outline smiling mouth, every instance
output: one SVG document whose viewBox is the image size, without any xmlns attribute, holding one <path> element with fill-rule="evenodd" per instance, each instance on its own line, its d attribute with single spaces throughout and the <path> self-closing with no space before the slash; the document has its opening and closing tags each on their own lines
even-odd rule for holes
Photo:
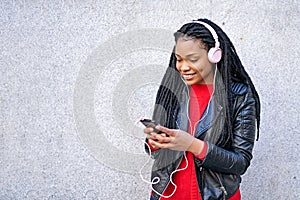
<svg viewBox="0 0 300 200">
<path fill-rule="evenodd" d="M 197 73 L 192 73 L 194 74 L 184 74 L 182 75 L 185 80 L 189 80 L 193 78 L 196 74 Z"/>
</svg>

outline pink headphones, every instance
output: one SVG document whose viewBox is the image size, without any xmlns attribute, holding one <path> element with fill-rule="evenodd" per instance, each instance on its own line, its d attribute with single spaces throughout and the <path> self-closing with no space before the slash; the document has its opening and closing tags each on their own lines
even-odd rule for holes
<svg viewBox="0 0 300 200">
<path fill-rule="evenodd" d="M 209 30 L 213 37 L 215 41 L 215 47 L 212 47 L 208 52 L 208 60 L 212 63 L 218 63 L 221 59 L 222 55 L 222 51 L 220 47 L 220 43 L 219 43 L 217 34 L 213 28 L 208 24 L 204 22 L 200 21 L 192 21 L 192 23 L 198 23 L 203 25 Z"/>
</svg>

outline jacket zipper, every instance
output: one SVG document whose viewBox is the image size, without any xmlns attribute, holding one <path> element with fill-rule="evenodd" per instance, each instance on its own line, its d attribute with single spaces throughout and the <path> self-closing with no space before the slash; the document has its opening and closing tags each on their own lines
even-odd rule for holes
<svg viewBox="0 0 300 200">
<path fill-rule="evenodd" d="M 203 195 L 202 194 L 203 190 L 204 186 L 203 188 L 204 184 L 204 171 L 203 167 L 200 167 L 199 170 L 201 174 L 201 183 L 202 191 L 199 187 L 199 191 L 202 198 L 203 200 Z"/>
<path fill-rule="evenodd" d="M 218 174 L 216 174 L 216 175 L 221 186 L 220 189 L 222 190 L 223 196 L 223 200 L 226 200 L 226 197 L 228 193 L 227 192 L 223 184 L 222 183 L 222 182 Z M 199 170 L 201 173 L 201 177 L 202 187 L 204 187 L 204 171 L 203 167 L 200 167 Z"/>
<path fill-rule="evenodd" d="M 228 193 L 227 192 L 224 186 L 223 185 L 221 180 L 218 174 L 216 174 L 217 177 L 221 186 L 220 189 L 222 190 L 223 194 L 223 199 L 226 200 L 226 197 Z"/>
</svg>

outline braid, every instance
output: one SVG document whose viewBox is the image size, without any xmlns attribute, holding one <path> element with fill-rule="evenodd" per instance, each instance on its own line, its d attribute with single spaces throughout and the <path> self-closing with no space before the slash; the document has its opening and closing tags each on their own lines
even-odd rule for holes
<svg viewBox="0 0 300 200">
<path fill-rule="evenodd" d="M 185 86 L 184 82 L 183 82 L 177 69 L 176 68 L 176 58 L 173 50 L 173 52 L 171 55 L 169 66 L 163 78 L 156 97 L 155 106 L 152 118 L 156 121 L 160 123 L 160 124 L 169 128 L 176 128 L 176 118 L 179 106 L 179 98 L 184 90 Z"/>
<path fill-rule="evenodd" d="M 233 137 L 232 129 L 233 113 L 233 106 L 234 100 L 231 86 L 234 81 L 243 83 L 250 86 L 253 93 L 256 104 L 256 110 L 257 128 L 259 134 L 260 116 L 260 102 L 258 94 L 248 74 L 244 68 L 240 60 L 232 43 L 225 33 L 217 25 L 206 19 L 200 19 L 198 20 L 208 24 L 216 31 L 220 43 L 220 47 L 222 50 L 222 58 L 216 67 L 222 76 L 216 79 L 215 90 L 216 97 L 225 109 L 225 126 L 217 145 L 230 145 Z M 156 99 L 156 104 L 154 109 L 153 118 L 161 124 L 169 128 L 176 128 L 176 124 L 175 122 L 179 107 L 180 97 L 185 91 L 186 87 L 176 67 L 176 58 L 173 50 L 168 67 L 158 91 Z M 215 46 L 215 41 L 210 31 L 201 24 L 192 22 L 184 25 L 176 32 L 174 34 L 176 43 L 180 37 L 187 37 L 201 39 L 202 43 L 207 47 L 207 50 Z"/>
<path fill-rule="evenodd" d="M 222 30 L 222 29 L 215 24 L 210 21 L 206 19 L 204 19 L 200 21 L 203 21 L 213 27 L 216 31 L 218 35 L 221 40 L 223 39 L 224 46 L 223 48 L 221 44 L 221 49 L 228 50 L 230 51 L 225 53 L 230 55 L 228 59 L 223 59 L 228 61 L 228 63 L 224 63 L 224 68 L 228 68 L 224 71 L 226 72 L 227 70 L 228 78 L 231 80 L 238 81 L 236 82 L 241 82 L 249 86 L 250 86 L 252 92 L 255 100 L 256 106 L 255 105 L 256 110 L 257 128 L 257 141 L 259 136 L 260 118 L 260 100 L 259 96 L 251 79 L 246 71 L 237 54 L 234 46 L 228 37 Z M 225 76 L 223 80 L 226 80 Z M 231 83 L 232 81 L 228 82 Z"/>
</svg>

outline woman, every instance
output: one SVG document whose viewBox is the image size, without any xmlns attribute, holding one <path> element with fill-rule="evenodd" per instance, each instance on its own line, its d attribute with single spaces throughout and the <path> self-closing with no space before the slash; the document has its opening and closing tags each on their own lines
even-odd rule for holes
<svg viewBox="0 0 300 200">
<path fill-rule="evenodd" d="M 155 128 L 162 132 L 158 134 L 153 128 L 145 128 L 147 145 L 146 150 L 155 158 L 151 175 L 152 185 L 151 199 L 155 200 L 159 199 L 186 200 L 206 200 L 225 199 L 236 200 L 241 199 L 240 190 L 241 175 L 245 173 L 250 164 L 256 131 L 258 136 L 260 117 L 260 104 L 259 97 L 251 80 L 244 68 L 237 54 L 233 45 L 225 33 L 217 25 L 206 19 L 201 19 L 183 25 L 174 35 L 176 44 L 170 59 L 169 66 L 164 76 L 156 98 L 156 103 L 152 119 L 161 124 Z"/>
</svg>

